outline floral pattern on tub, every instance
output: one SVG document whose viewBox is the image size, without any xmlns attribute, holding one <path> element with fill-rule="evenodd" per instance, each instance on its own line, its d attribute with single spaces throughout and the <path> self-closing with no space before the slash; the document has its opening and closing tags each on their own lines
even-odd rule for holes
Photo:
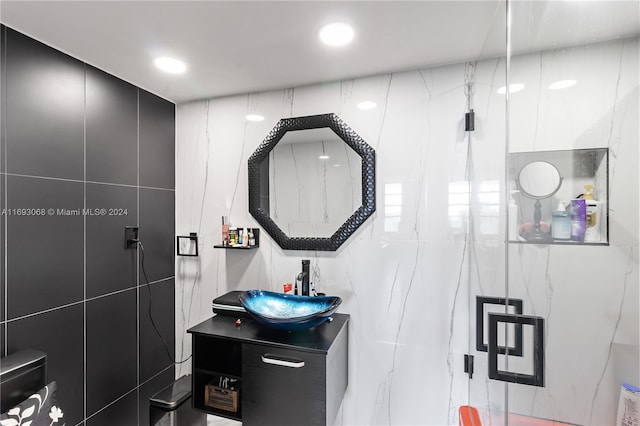
<svg viewBox="0 0 640 426">
<path fill-rule="evenodd" d="M 43 388 L 18 405 L 12 408 L 6 413 L 0 415 L 0 426 L 65 426 L 62 409 L 57 405 L 56 396 L 56 392 L 57 386 L 55 380 Z"/>
</svg>

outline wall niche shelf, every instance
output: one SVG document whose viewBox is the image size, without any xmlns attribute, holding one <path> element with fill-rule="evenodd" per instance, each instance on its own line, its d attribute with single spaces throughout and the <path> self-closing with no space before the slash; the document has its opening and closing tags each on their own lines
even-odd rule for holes
<svg viewBox="0 0 640 426">
<path fill-rule="evenodd" d="M 227 246 L 220 244 L 212 246 L 217 249 L 243 250 L 247 251 L 259 248 L 260 234 L 260 228 L 249 228 L 253 231 L 255 241 L 255 245 L 251 246 L 244 246 L 240 245 L 232 246 Z"/>
<path fill-rule="evenodd" d="M 609 155 L 609 148 L 594 148 L 553 151 L 517 152 L 509 154 L 509 186 L 512 199 L 517 207 L 517 214 L 513 212 L 509 213 L 509 221 L 516 217 L 516 226 L 511 228 L 508 237 L 509 243 L 524 244 L 535 244 L 609 246 L 609 201 L 608 197 Z M 565 238 L 569 235 L 564 232 L 563 238 L 554 238 L 562 234 L 560 229 L 570 229 L 571 213 L 570 205 L 572 199 L 580 199 L 586 192 L 585 185 L 593 185 L 594 204 L 585 198 L 587 205 L 587 225 L 584 242 Z M 549 163 L 557 169 L 561 179 L 553 192 L 553 183 L 550 191 L 542 190 L 538 194 L 536 186 L 546 181 L 554 180 L 539 163 Z M 527 168 L 527 172 L 520 173 L 530 163 L 536 163 L 539 167 Z M 566 207 L 566 215 L 560 214 L 560 202 Z M 535 231 L 536 217 L 539 213 L 539 231 Z M 515 209 L 511 201 L 508 210 Z M 523 191 L 527 186 L 533 190 Z"/>
</svg>

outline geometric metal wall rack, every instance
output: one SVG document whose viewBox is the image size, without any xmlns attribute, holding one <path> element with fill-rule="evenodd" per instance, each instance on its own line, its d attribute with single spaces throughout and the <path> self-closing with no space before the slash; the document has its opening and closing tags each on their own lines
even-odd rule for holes
<svg viewBox="0 0 640 426">
<path fill-rule="evenodd" d="M 488 339 L 488 348 L 489 378 L 508 382 L 535 386 L 544 387 L 544 318 L 536 316 L 532 316 L 517 314 L 505 314 L 489 313 Z M 533 374 L 525 374 L 501 370 L 498 369 L 498 356 L 501 352 L 498 346 L 498 324 L 505 323 L 514 324 L 521 327 L 525 325 L 529 326 L 533 326 Z M 507 354 L 510 355 L 511 351 Z"/>
<path fill-rule="evenodd" d="M 520 299 L 509 299 L 493 297 L 476 296 L 476 351 L 488 352 L 488 345 L 484 343 L 485 340 L 484 331 L 485 318 L 484 311 L 484 305 L 495 305 L 512 306 L 516 314 L 523 314 L 523 301 Z M 516 356 L 522 356 L 523 352 L 522 345 L 522 324 L 515 324 L 514 346 L 509 348 L 509 355 Z M 499 354 L 507 354 L 507 348 L 503 346 L 498 346 L 497 350 Z"/>
</svg>

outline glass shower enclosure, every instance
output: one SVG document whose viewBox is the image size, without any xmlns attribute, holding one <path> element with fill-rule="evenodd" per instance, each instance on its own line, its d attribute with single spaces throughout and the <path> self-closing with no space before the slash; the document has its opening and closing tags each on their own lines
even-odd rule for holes
<svg viewBox="0 0 640 426">
<path fill-rule="evenodd" d="M 507 1 L 505 5 L 505 57 L 474 64 L 475 117 L 485 118 L 481 135 L 471 135 L 473 172 L 470 176 L 470 200 L 469 309 L 470 313 L 469 354 L 473 356 L 474 376 L 469 382 L 469 404 L 477 408 L 484 425 L 614 425 L 619 418 L 618 403 L 622 384 L 640 386 L 638 237 L 639 233 L 638 116 L 640 3 L 631 1 Z"/>
</svg>

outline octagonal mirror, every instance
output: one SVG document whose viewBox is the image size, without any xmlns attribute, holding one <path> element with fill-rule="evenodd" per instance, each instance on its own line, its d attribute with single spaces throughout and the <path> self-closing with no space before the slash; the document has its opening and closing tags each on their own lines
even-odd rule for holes
<svg viewBox="0 0 640 426">
<path fill-rule="evenodd" d="M 281 119 L 249 159 L 249 211 L 260 224 L 283 249 L 332 251 L 338 249 L 375 210 L 375 151 L 335 114 Z"/>
</svg>

